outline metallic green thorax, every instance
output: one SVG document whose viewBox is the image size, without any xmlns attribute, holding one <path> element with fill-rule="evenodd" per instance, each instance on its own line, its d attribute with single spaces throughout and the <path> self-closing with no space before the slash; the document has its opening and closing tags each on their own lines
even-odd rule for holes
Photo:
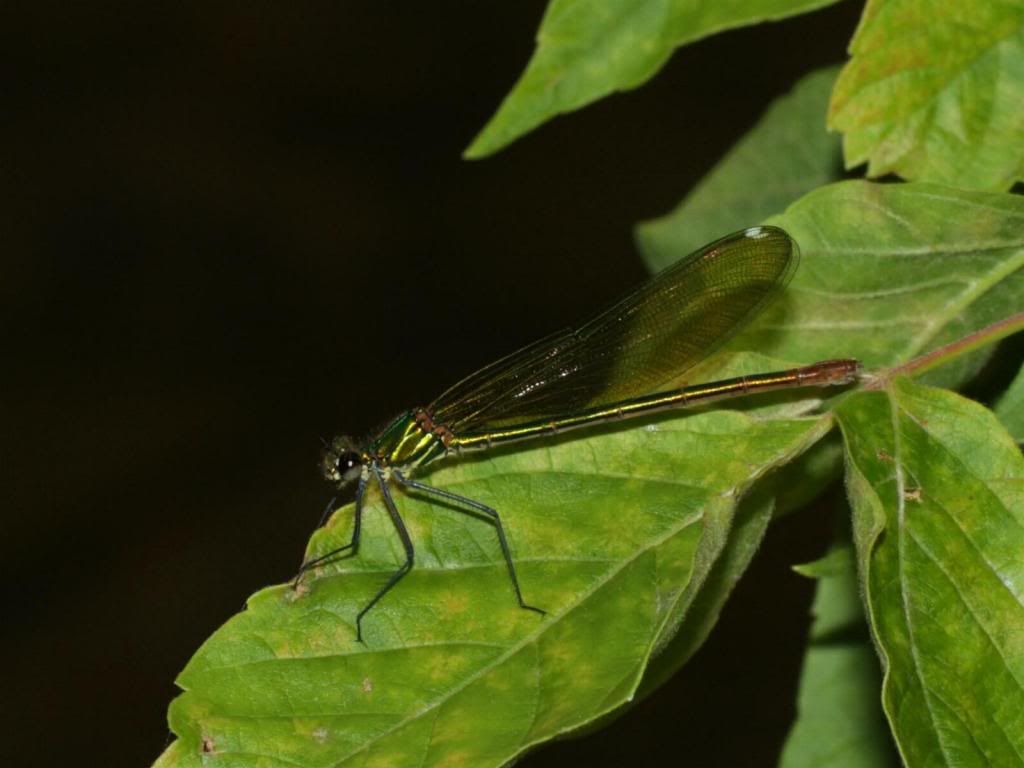
<svg viewBox="0 0 1024 768">
<path fill-rule="evenodd" d="M 410 469 L 421 466 L 446 454 L 446 447 L 440 435 L 425 428 L 416 411 L 407 411 L 398 417 L 385 428 L 369 447 L 368 451 L 377 462 L 384 465 Z"/>
</svg>

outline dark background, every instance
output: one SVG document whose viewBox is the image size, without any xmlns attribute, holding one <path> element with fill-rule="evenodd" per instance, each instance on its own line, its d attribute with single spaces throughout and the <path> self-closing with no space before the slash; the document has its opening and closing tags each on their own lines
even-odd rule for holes
<svg viewBox="0 0 1024 768">
<path fill-rule="evenodd" d="M 631 239 L 632 224 L 670 209 L 775 98 L 813 67 L 841 60 L 860 8 L 854 2 L 777 24 L 730 32 L 682 49 L 651 83 L 548 124 L 492 159 L 468 164 L 459 155 L 507 92 L 530 56 L 543 2 L 510 3 L 184 3 L 166 7 L 109 2 L 10 5 L 0 31 L 0 71 L 6 108 L 0 127 L 0 333 L 2 337 L 2 481 L 3 717 L 8 766 L 148 766 L 169 739 L 164 710 L 176 691 L 172 680 L 199 644 L 258 588 L 291 577 L 330 490 L 317 474 L 319 439 L 339 430 L 360 435 L 404 407 L 419 404 L 490 359 L 591 313 L 645 276 Z M 812 587 L 787 567 L 821 553 L 829 514 L 821 508 L 777 525 L 706 648 L 668 687 L 602 732 L 536 750 L 522 766 L 660 764 L 659 749 L 689 766 L 771 766 L 790 722 Z"/>
</svg>

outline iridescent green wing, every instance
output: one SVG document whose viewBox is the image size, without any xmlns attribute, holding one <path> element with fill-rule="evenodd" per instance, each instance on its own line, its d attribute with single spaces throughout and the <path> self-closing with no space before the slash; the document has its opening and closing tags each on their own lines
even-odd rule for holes
<svg viewBox="0 0 1024 768">
<path fill-rule="evenodd" d="M 455 434 L 470 434 L 564 415 L 653 393 L 711 354 L 766 305 L 787 283 L 798 262 L 797 244 L 781 229 L 763 226 L 737 232 L 703 248 L 655 276 L 644 285 L 578 329 L 560 333 L 529 346 L 473 374 L 440 396 L 429 408 L 436 422 L 446 424 Z"/>
</svg>

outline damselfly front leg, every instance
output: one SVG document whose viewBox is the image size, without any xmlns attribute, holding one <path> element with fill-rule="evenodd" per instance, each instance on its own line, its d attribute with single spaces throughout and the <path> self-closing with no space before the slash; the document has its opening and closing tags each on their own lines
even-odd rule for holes
<svg viewBox="0 0 1024 768">
<path fill-rule="evenodd" d="M 292 589 L 297 588 L 303 575 L 310 570 L 322 564 L 344 557 L 354 556 L 358 551 L 360 541 L 363 504 L 363 499 L 366 482 L 365 478 L 360 478 L 356 491 L 353 530 L 352 536 L 349 543 L 310 560 L 304 561 L 292 582 Z M 326 508 L 317 527 L 320 528 L 334 510 L 336 497 L 331 499 Z"/>
</svg>

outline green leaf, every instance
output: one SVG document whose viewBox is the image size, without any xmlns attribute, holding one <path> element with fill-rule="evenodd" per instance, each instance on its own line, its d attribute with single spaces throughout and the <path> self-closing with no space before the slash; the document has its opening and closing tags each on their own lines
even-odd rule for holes
<svg viewBox="0 0 1024 768">
<path fill-rule="evenodd" d="M 530 746 L 597 719 L 632 698 L 652 651 L 670 644 L 704 583 L 712 583 L 730 538 L 738 500 L 758 477 L 801 452 L 830 429 L 831 418 L 771 418 L 732 411 L 712 411 L 681 418 L 654 420 L 639 428 L 555 439 L 535 448 L 449 462 L 424 476 L 425 482 L 478 499 L 502 511 L 526 599 L 550 612 L 544 617 L 517 608 L 493 528 L 487 522 L 397 491 L 396 500 L 418 549 L 415 568 L 364 620 L 365 646 L 354 642 L 354 616 L 402 560 L 401 548 L 375 493 L 366 509 L 360 556 L 319 569 L 298 597 L 286 586 L 263 589 L 197 652 L 177 681 L 185 691 L 171 706 L 170 722 L 179 739 L 163 766 L 196 764 L 203 749 L 226 766 L 501 766 Z M 311 556 L 349 540 L 352 510 L 346 506 L 311 540 Z M 741 516 L 740 527 L 756 529 L 762 524 Z"/>
<path fill-rule="evenodd" d="M 727 233 L 759 222 L 782 211 L 802 195 L 842 176 L 841 140 L 825 130 L 825 115 L 838 68 L 826 68 L 806 76 L 798 82 L 790 93 L 774 101 L 755 126 L 728 152 L 699 184 L 668 215 L 638 225 L 636 233 L 638 245 L 652 271 L 661 269 Z"/>
<path fill-rule="evenodd" d="M 496 113 L 466 151 L 466 157 L 477 158 L 491 154 L 556 115 L 571 111 L 612 93 L 637 87 L 659 71 L 675 48 L 723 30 L 791 16 L 832 4 L 837 0 L 740 0 L 723 4 L 709 0 L 552 0 L 538 30 L 536 50 L 526 69 Z"/>
<path fill-rule="evenodd" d="M 836 356 L 859 358 L 868 368 L 897 365 L 1019 311 L 1024 289 L 1024 198 L 1015 195 L 954 190 L 926 183 L 891 184 L 847 180 L 811 192 L 769 223 L 783 227 L 799 242 L 803 261 L 783 299 L 769 307 L 756 324 L 726 345 L 720 357 L 736 350 L 758 350 L 777 359 L 805 362 Z M 928 381 L 954 387 L 972 377 L 991 348 L 963 356 L 927 375 Z M 701 380 L 703 368 L 692 372 L 693 380 Z"/>
<path fill-rule="evenodd" d="M 1018 443 L 1024 443 L 1024 365 L 1007 391 L 1000 397 L 994 409 L 997 416 Z"/>
<path fill-rule="evenodd" d="M 798 572 L 819 579 L 812 611 L 814 619 L 801 677 L 798 699 L 798 716 L 787 739 L 780 762 L 782 768 L 879 768 L 896 763 L 879 700 L 880 672 L 877 658 L 868 637 L 858 590 L 852 545 L 845 542 L 834 546 L 827 556 L 812 564 L 795 567 Z"/>
<path fill-rule="evenodd" d="M 181 741 L 172 742 L 154 764 L 152 768 L 199 768 L 203 765 L 201 759 L 198 754 L 183 752 Z"/>
<path fill-rule="evenodd" d="M 852 57 L 837 82 L 830 111 L 829 127 L 845 132 L 844 149 L 848 168 L 868 161 L 870 176 L 898 173 L 906 179 L 927 180 L 963 187 L 994 190 L 1006 190 L 1024 174 L 1024 122 L 1021 118 L 1021 104 L 1024 100 L 1024 3 L 1004 0 L 996 1 L 869 0 L 850 50 Z"/>
<path fill-rule="evenodd" d="M 857 622 L 862 616 L 859 601 L 850 599 L 849 590 L 845 589 L 847 576 L 855 575 L 853 545 L 844 539 L 834 543 L 826 554 L 816 560 L 792 566 L 793 571 L 808 578 L 822 581 L 818 587 L 828 586 L 833 596 L 833 600 L 822 600 L 821 589 L 816 596 L 812 611 L 815 621 L 811 631 L 811 638 L 826 636 Z M 830 580 L 826 586 L 824 580 Z"/>
<path fill-rule="evenodd" d="M 951 392 L 897 378 L 880 391 L 855 393 L 838 408 L 847 452 L 847 485 L 853 507 L 859 567 L 871 625 L 884 663 L 883 706 L 906 765 L 1024 766 L 1024 461 L 1021 452 L 990 411 Z"/>
</svg>

